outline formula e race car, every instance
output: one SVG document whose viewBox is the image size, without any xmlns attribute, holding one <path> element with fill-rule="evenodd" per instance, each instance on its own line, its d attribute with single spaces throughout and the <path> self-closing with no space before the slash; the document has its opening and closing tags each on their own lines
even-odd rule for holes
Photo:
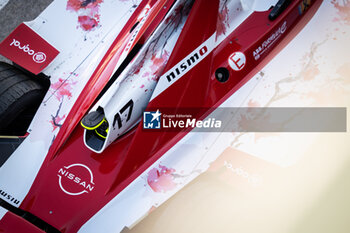
<svg viewBox="0 0 350 233">
<path fill-rule="evenodd" d="M 56 0 L 33 21 L 20 24 L 0 45 L 0 54 L 13 61 L 13 65 L 0 62 L 0 213 L 0 232 L 119 232 L 126 228 L 130 228 L 148 213 L 151 208 L 157 207 L 205 170 L 221 151 L 210 146 L 215 137 L 208 137 L 205 143 L 195 144 L 196 133 L 190 132 L 201 125 L 192 122 L 189 127 L 173 130 L 161 129 L 162 112 L 175 115 L 182 109 L 191 109 L 191 117 L 196 120 L 204 120 L 218 108 L 252 77 L 305 26 L 321 5 L 322 0 L 209 0 Z"/>
</svg>

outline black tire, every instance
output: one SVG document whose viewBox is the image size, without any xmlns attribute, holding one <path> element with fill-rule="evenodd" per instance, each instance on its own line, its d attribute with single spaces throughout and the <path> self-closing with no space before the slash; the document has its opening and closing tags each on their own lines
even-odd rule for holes
<svg viewBox="0 0 350 233">
<path fill-rule="evenodd" d="M 46 88 L 17 68 L 6 63 L 0 62 L 0 135 L 15 135 L 19 136 L 25 134 L 30 123 L 46 92 Z"/>
</svg>

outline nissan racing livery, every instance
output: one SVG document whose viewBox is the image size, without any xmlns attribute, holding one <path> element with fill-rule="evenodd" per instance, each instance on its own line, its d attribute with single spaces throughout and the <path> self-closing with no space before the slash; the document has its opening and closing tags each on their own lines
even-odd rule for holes
<svg viewBox="0 0 350 233">
<path fill-rule="evenodd" d="M 58 232 L 72 233 L 77 232 L 120 232 L 131 227 L 155 208 L 173 195 L 198 175 L 198 164 L 202 164 L 201 172 L 205 171 L 222 151 L 218 150 L 195 156 L 185 150 L 179 152 L 193 135 L 191 131 L 205 124 L 214 127 L 222 126 L 220 122 L 209 116 L 250 79 L 307 24 L 321 4 L 322 0 L 270 0 L 266 1 L 241 0 L 55 0 L 35 20 L 20 24 L 0 45 L 0 53 L 13 61 L 13 65 L 0 63 L 0 226 L 0 232 Z M 180 122 L 167 120 L 162 130 L 155 122 L 161 122 L 163 108 L 167 108 L 169 116 L 179 114 L 180 109 L 188 108 L 193 110 L 189 123 L 178 130 L 165 130 Z M 163 187 L 158 182 L 163 173 L 173 177 L 171 185 Z M 208 137 L 204 149 L 216 139 Z"/>
</svg>

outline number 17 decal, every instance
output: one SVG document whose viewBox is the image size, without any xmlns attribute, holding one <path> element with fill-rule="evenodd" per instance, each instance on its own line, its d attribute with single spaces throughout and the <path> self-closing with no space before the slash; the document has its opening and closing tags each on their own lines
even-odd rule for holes
<svg viewBox="0 0 350 233">
<path fill-rule="evenodd" d="M 118 128 L 119 130 L 122 126 L 122 122 L 121 115 L 128 109 L 129 109 L 127 113 L 126 122 L 128 122 L 130 120 L 132 113 L 134 103 L 132 99 L 131 100 L 127 102 L 115 116 L 113 122 L 113 129 L 115 126 L 117 122 L 118 124 Z"/>
</svg>

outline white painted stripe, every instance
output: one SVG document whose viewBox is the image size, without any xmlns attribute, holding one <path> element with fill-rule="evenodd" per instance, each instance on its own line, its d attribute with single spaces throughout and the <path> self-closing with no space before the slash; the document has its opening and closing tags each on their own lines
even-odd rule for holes
<svg viewBox="0 0 350 233">
<path fill-rule="evenodd" d="M 0 10 L 10 1 L 8 0 L 0 0 Z"/>
<path fill-rule="evenodd" d="M 7 210 L 1 207 L 0 208 L 0 221 L 7 212 Z"/>
</svg>

